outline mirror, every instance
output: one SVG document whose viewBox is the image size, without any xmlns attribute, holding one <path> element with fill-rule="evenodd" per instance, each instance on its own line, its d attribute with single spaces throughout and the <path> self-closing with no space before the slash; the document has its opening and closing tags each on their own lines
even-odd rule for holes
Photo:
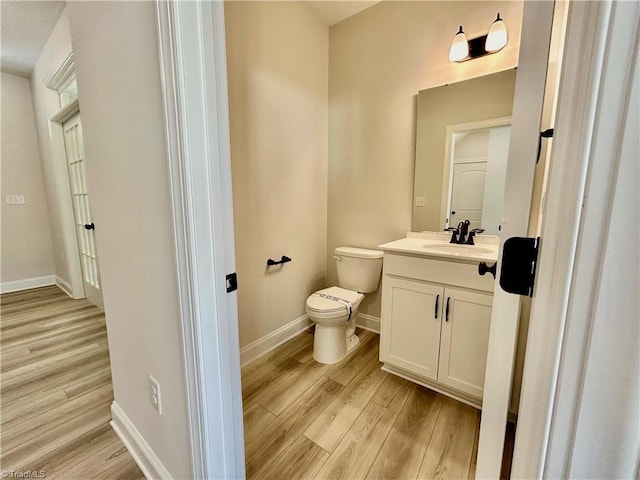
<svg viewBox="0 0 640 480">
<path fill-rule="evenodd" d="M 416 154 L 414 176 L 414 196 L 412 226 L 412 231 L 439 231 L 466 219 L 470 220 L 473 228 L 484 228 L 486 234 L 496 234 L 501 220 L 509 136 L 516 73 L 515 69 L 421 91 L 418 95 L 416 138 Z"/>
</svg>

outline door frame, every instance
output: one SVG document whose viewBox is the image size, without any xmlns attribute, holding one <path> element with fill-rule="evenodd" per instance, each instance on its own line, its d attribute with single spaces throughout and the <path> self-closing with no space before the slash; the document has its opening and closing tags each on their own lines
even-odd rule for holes
<svg viewBox="0 0 640 480">
<path fill-rule="evenodd" d="M 51 150 L 55 183 L 56 199 L 60 209 L 62 228 L 62 234 L 69 279 L 63 279 L 56 275 L 56 284 L 71 297 L 75 299 L 85 298 L 84 284 L 74 215 L 64 139 L 63 123 L 74 115 L 80 112 L 79 100 L 77 98 L 66 106 L 62 107 L 49 118 L 49 142 Z M 46 86 L 50 91 L 46 94 L 59 96 L 60 91 L 71 81 L 75 74 L 73 53 L 71 51 L 58 68 L 46 82 Z"/>
<path fill-rule="evenodd" d="M 227 293 L 227 275 L 235 272 L 235 260 L 225 39 L 224 4 L 218 1 L 190 2 L 157 0 L 156 5 L 161 73 L 165 118 L 174 234 L 181 316 L 181 321 L 193 478 L 245 478 L 242 396 L 237 311 L 237 296 L 235 292 Z"/>
<path fill-rule="evenodd" d="M 224 18 L 223 2 L 168 2 L 157 0 L 156 4 L 177 261 L 193 471 L 194 478 L 244 478 L 244 456 L 236 293 L 227 294 L 225 275 L 235 271 Z M 551 164 L 544 234 L 558 239 L 558 244 L 542 242 L 538 278 L 548 274 L 550 281 L 536 286 L 531 331 L 529 335 L 520 418 L 514 460 L 514 477 L 538 478 L 547 455 L 548 423 L 551 414 L 563 321 L 574 264 L 578 219 L 572 216 L 579 210 L 584 192 L 584 176 L 562 176 L 567 166 L 557 161 Z M 579 172 L 585 172 L 593 115 L 598 102 L 599 76 L 602 71 L 601 55 L 589 59 L 594 52 L 600 55 L 607 40 L 609 2 L 572 2 L 568 25 L 565 61 L 563 68 L 554 157 L 562 159 Z M 517 325 L 503 325 L 507 331 L 501 332 L 493 326 L 487 368 L 498 365 L 498 372 L 485 385 L 486 400 L 479 444 L 477 478 L 499 477 L 511 385 Z M 553 2 L 525 2 L 521 60 L 549 53 L 537 26 L 550 24 Z M 551 341 L 536 334 L 536 322 L 549 311 L 560 314 Z M 527 235 L 528 210 L 506 226 L 508 236 Z M 497 293 L 502 312 L 519 312 L 520 297 Z M 527 151 L 536 140 L 540 117 L 534 128 L 535 139 L 526 140 Z M 527 60 L 520 62 L 519 73 L 527 69 Z M 509 189 L 523 189 L 523 184 L 509 185 Z M 544 425 L 538 429 L 530 428 L 537 422 Z"/>
</svg>

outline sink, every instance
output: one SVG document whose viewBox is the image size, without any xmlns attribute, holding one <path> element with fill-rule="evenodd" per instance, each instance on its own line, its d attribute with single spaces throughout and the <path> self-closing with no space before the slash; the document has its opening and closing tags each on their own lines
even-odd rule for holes
<svg viewBox="0 0 640 480">
<path fill-rule="evenodd" d="M 426 244 L 422 246 L 429 251 L 435 253 L 463 256 L 472 256 L 482 254 L 493 253 L 492 249 L 487 248 L 475 245 L 468 245 L 448 244 L 442 245 Z"/>
</svg>

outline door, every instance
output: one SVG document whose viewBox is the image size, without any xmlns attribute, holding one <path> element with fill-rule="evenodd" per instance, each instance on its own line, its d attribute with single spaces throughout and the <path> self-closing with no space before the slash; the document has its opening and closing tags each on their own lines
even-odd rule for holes
<svg viewBox="0 0 640 480">
<path fill-rule="evenodd" d="M 381 324 L 381 360 L 395 365 L 408 371 L 435 381 L 437 378 L 438 354 L 440 346 L 440 336 L 444 288 L 423 282 L 411 281 L 387 276 L 385 280 L 386 287 L 383 291 L 382 306 L 382 318 L 389 319 Z"/>
<path fill-rule="evenodd" d="M 64 139 L 70 187 L 72 197 L 76 234 L 81 263 L 85 293 L 88 300 L 102 309 L 103 304 L 95 238 L 95 226 L 90 212 L 86 178 L 86 170 L 80 114 L 76 114 L 62 125 L 64 134 Z"/>
<path fill-rule="evenodd" d="M 491 315 L 492 295 L 482 294 L 447 288 L 444 292 L 444 320 L 442 327 L 438 375 L 438 381 L 444 384 L 478 398 L 482 398 L 484 383 Z"/>
<path fill-rule="evenodd" d="M 476 162 L 474 163 L 459 163 L 454 165 L 453 172 L 451 198 L 450 225 L 455 227 L 460 222 L 468 219 L 470 222 L 470 229 L 477 228 L 481 228 L 482 220 L 486 170 L 487 170 L 487 162 Z"/>
</svg>

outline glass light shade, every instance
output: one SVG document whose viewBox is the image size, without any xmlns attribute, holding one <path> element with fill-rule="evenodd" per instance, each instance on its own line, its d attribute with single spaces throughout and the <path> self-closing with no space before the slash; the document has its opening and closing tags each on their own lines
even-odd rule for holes
<svg viewBox="0 0 640 480">
<path fill-rule="evenodd" d="M 491 26 L 486 39 L 485 46 L 486 52 L 493 53 L 499 51 L 506 46 L 508 39 L 507 30 L 504 21 L 500 18 L 500 14 L 498 13 L 497 17 Z"/>
<path fill-rule="evenodd" d="M 449 56 L 449 60 L 455 62 L 459 62 L 465 59 L 469 54 L 469 47 L 468 43 L 467 38 L 463 31 L 462 26 L 460 26 L 458 33 L 455 35 L 450 48 Z"/>
</svg>

